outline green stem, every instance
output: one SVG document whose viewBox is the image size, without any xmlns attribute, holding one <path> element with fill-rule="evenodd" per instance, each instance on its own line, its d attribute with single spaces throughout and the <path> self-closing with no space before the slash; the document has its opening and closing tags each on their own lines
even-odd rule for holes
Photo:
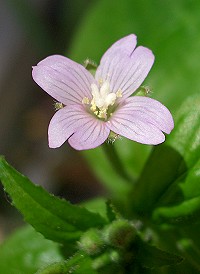
<svg viewBox="0 0 200 274">
<path fill-rule="evenodd" d="M 109 143 L 104 143 L 102 146 L 105 153 L 113 168 L 118 175 L 129 183 L 131 183 L 133 180 L 128 174 L 125 169 L 123 164 L 122 163 L 116 150 L 114 145 Z"/>
</svg>

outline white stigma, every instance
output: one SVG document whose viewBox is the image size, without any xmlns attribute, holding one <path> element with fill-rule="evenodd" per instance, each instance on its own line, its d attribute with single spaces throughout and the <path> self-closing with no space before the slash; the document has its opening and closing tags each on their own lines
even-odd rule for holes
<svg viewBox="0 0 200 274">
<path fill-rule="evenodd" d="M 105 119 L 107 119 L 107 111 L 109 107 L 109 106 L 113 106 L 115 103 L 117 98 L 122 97 L 122 94 L 120 90 L 115 93 L 111 92 L 110 91 L 110 85 L 108 81 L 104 81 L 106 82 L 101 82 L 100 87 L 100 88 L 95 84 L 91 84 L 91 92 L 93 97 L 90 104 L 91 104 L 91 107 L 90 108 L 94 114 L 100 118 Z M 83 97 L 82 103 L 86 104 L 90 103 L 88 101 L 89 99 L 85 97 L 84 99 Z"/>
<path fill-rule="evenodd" d="M 107 113 L 108 107 L 114 105 L 115 102 L 117 97 L 115 93 L 111 93 L 110 90 L 110 86 L 108 81 L 105 81 L 99 89 L 96 84 L 92 84 L 91 86 L 93 98 L 91 102 L 91 110 L 100 118 L 107 118 Z"/>
<path fill-rule="evenodd" d="M 108 82 L 104 82 L 100 88 L 100 91 L 96 84 L 92 84 L 91 86 L 93 98 L 92 100 L 92 104 L 96 104 L 94 105 L 99 108 L 101 110 L 109 108 L 107 107 L 114 104 L 117 97 L 115 93 L 110 93 L 110 86 Z"/>
</svg>

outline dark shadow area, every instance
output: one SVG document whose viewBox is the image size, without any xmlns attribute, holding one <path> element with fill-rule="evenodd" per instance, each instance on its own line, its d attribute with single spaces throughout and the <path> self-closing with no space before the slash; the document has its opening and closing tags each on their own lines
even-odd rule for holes
<svg viewBox="0 0 200 274">
<path fill-rule="evenodd" d="M 52 0 L 46 0 L 40 1 L 32 0 L 0 1 L 0 38 L 1 42 L 0 49 L 0 58 L 1 62 L 0 77 L 0 154 L 4 155 L 9 163 L 35 183 L 41 185 L 50 192 L 62 197 L 66 198 L 75 203 L 97 195 L 101 194 L 103 190 L 99 182 L 93 175 L 86 162 L 80 153 L 70 148 L 68 144 L 63 145 L 60 149 L 49 149 L 48 144 L 47 132 L 49 121 L 55 112 L 54 105 L 54 100 L 35 84 L 32 78 L 32 66 L 37 64 L 40 60 L 52 54 L 58 54 L 67 55 L 67 51 L 76 30 L 90 7 L 96 1 L 86 0 L 79 0 L 71 1 L 60 0 L 56 1 Z M 11 206 L 0 183 L 0 238 L 23 223 L 22 218 L 15 208 Z"/>
</svg>

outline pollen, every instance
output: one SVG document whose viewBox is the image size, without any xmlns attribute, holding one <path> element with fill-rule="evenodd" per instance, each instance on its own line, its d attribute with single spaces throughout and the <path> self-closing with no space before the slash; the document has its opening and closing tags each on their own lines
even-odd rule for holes
<svg viewBox="0 0 200 274">
<path fill-rule="evenodd" d="M 119 89 L 116 93 L 117 98 L 121 98 L 122 96 L 122 90 Z"/>
<path fill-rule="evenodd" d="M 101 78 L 99 78 L 98 82 L 101 87 L 103 83 L 103 79 Z"/>
<path fill-rule="evenodd" d="M 63 104 L 60 102 L 55 102 L 54 105 L 55 110 L 58 110 L 63 108 Z"/>
<path fill-rule="evenodd" d="M 89 105 L 90 103 L 90 101 L 88 97 L 84 97 L 82 100 L 82 104 L 84 104 Z"/>
</svg>

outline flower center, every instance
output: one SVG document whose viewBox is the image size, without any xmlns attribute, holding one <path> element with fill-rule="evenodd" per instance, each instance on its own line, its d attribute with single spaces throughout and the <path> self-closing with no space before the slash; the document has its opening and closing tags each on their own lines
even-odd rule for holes
<svg viewBox="0 0 200 274">
<path fill-rule="evenodd" d="M 98 118 L 102 119 L 106 119 L 110 118 L 108 116 L 112 115 L 112 112 L 109 111 L 109 107 L 114 105 L 116 101 L 117 98 L 122 97 L 122 93 L 121 90 L 118 90 L 115 94 L 114 92 L 110 92 L 110 85 L 108 81 L 106 81 L 103 83 L 101 82 L 103 81 L 98 81 L 101 83 L 100 89 L 96 84 L 92 84 L 91 86 L 92 94 L 93 97 L 91 101 L 86 97 L 83 98 L 82 103 L 85 104 L 91 105 L 90 109 Z"/>
</svg>

